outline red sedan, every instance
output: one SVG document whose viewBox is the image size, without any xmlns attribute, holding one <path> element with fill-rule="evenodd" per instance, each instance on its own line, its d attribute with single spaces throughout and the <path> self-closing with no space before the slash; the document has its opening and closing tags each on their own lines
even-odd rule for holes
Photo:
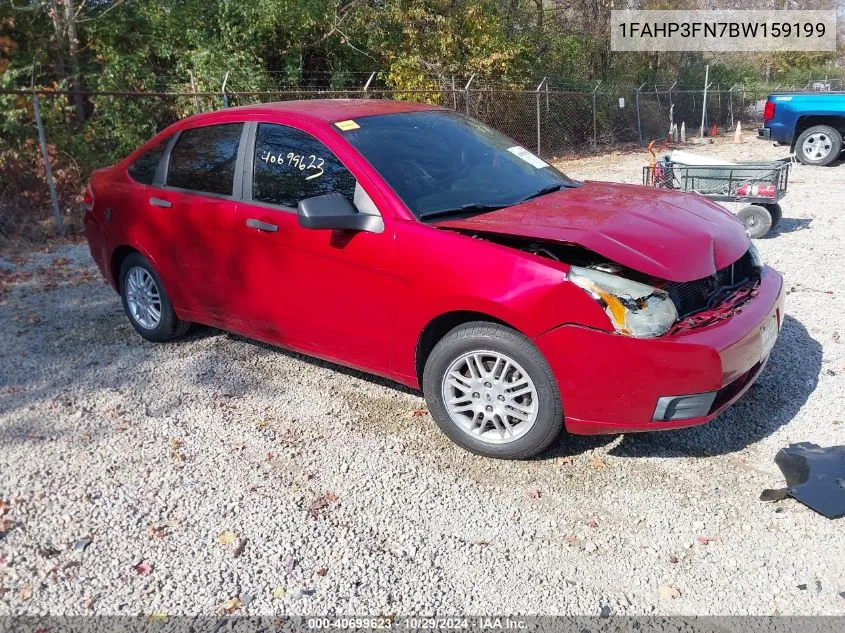
<svg viewBox="0 0 845 633">
<path fill-rule="evenodd" d="M 116 166 L 94 172 L 86 193 L 86 233 L 94 261 L 121 296 L 128 318 L 142 338 L 163 342 L 183 334 L 192 322 L 204 323 L 386 377 L 423 391 L 433 417 L 450 438 L 468 450 L 493 457 L 524 458 L 544 450 L 563 430 L 584 434 L 658 430 L 706 423 L 739 398 L 763 370 L 783 320 L 782 276 L 763 264 L 737 219 L 701 196 L 629 185 L 574 181 L 506 137 L 461 114 L 428 105 L 374 100 L 323 100 L 258 105 L 197 115 L 172 125 Z"/>
</svg>

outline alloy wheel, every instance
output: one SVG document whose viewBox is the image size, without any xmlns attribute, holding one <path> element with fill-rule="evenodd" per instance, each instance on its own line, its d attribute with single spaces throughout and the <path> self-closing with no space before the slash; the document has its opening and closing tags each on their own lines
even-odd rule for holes
<svg viewBox="0 0 845 633">
<path fill-rule="evenodd" d="M 149 330 L 155 329 L 160 324 L 162 307 L 160 292 L 154 279 L 148 271 L 139 266 L 133 266 L 126 274 L 126 299 L 131 317 L 142 327 Z"/>
<path fill-rule="evenodd" d="M 504 354 L 488 350 L 479 350 L 465 353 L 452 362 L 442 379 L 442 395 L 446 410 L 453 422 L 465 433 L 485 443 L 498 444 L 513 442 L 528 433 L 537 420 L 539 399 L 537 389 L 531 377 L 516 361 Z"/>
<path fill-rule="evenodd" d="M 812 160 L 821 160 L 825 158 L 830 154 L 833 145 L 832 140 L 829 136 L 823 133 L 816 133 L 807 137 L 802 144 L 802 150 L 805 156 Z"/>
</svg>

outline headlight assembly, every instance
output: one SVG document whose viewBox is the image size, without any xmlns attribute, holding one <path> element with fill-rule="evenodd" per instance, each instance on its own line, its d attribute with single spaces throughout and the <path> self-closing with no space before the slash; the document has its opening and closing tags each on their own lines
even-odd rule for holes
<svg viewBox="0 0 845 633">
<path fill-rule="evenodd" d="M 656 337 L 665 334 L 677 319 L 678 315 L 674 304 L 666 292 L 657 288 L 601 271 L 572 266 L 566 278 L 583 289 L 601 305 L 617 333 L 640 338 Z"/>
</svg>

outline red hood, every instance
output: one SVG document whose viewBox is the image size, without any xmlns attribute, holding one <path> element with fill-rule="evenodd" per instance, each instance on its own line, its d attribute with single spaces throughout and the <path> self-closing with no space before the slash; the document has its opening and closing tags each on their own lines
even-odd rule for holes
<svg viewBox="0 0 845 633">
<path fill-rule="evenodd" d="M 634 185 L 587 181 L 580 187 L 567 189 L 521 204 L 459 220 L 446 220 L 434 223 L 439 227 L 500 234 L 575 244 L 593 251 L 615 262 L 640 272 L 670 281 L 683 282 L 704 278 L 729 265 L 741 257 L 749 247 L 749 240 L 741 223 L 724 209 L 700 196 Z"/>
</svg>

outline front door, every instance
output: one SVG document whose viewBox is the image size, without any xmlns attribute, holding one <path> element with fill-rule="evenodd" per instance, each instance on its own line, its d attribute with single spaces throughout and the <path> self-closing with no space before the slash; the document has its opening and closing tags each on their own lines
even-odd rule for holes
<svg viewBox="0 0 845 633">
<path fill-rule="evenodd" d="M 379 233 L 305 229 L 298 224 L 296 209 L 299 200 L 332 192 L 341 192 L 363 213 L 380 214 L 370 197 L 354 176 L 329 148 L 310 134 L 289 126 L 260 123 L 255 126 L 254 142 L 248 154 L 244 182 L 243 201 L 239 204 L 237 218 L 243 252 L 250 274 L 247 280 L 249 300 L 246 312 L 255 331 L 265 337 L 324 358 L 338 360 L 384 374 L 389 372 L 389 332 L 399 280 L 391 270 L 394 243 L 389 219 L 384 220 L 384 230 Z"/>
</svg>

